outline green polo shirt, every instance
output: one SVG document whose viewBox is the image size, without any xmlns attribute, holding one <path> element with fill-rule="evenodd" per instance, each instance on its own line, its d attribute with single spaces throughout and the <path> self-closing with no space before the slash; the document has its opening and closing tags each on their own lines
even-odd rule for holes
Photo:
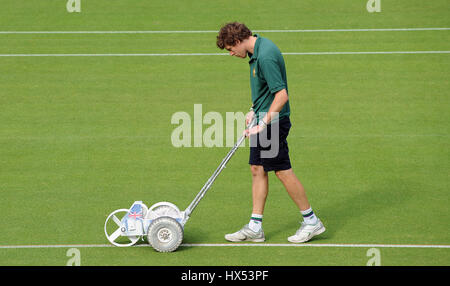
<svg viewBox="0 0 450 286">
<path fill-rule="evenodd" d="M 278 47 L 270 40 L 255 34 L 257 38 L 255 45 L 253 54 L 248 54 L 250 58 L 250 81 L 253 106 L 254 111 L 259 120 L 260 113 L 267 113 L 274 99 L 276 93 L 281 90 L 284 89 L 288 90 L 287 85 L 287 79 L 284 59 Z M 279 119 L 290 115 L 290 111 L 289 100 L 283 107 L 279 114 Z"/>
</svg>

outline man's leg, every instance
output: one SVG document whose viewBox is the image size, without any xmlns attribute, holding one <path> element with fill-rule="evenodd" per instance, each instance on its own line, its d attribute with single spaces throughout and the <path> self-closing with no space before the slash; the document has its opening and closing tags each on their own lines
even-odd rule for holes
<svg viewBox="0 0 450 286">
<path fill-rule="evenodd" d="M 261 242 L 265 241 L 264 233 L 262 229 L 262 220 L 264 209 L 265 204 L 268 192 L 268 174 L 264 171 L 263 166 L 259 165 L 251 165 L 252 183 L 252 188 L 253 206 L 252 215 L 249 223 L 245 225 L 242 229 L 234 233 L 228 234 L 225 235 L 225 239 L 229 241 L 236 242 L 244 241 Z"/>
<path fill-rule="evenodd" d="M 292 169 L 286 170 L 280 170 L 275 172 L 276 175 L 280 180 L 283 184 L 291 198 L 301 211 L 307 210 L 311 207 L 308 201 L 305 190 L 299 179 L 296 176 Z"/>
<path fill-rule="evenodd" d="M 309 241 L 311 238 L 324 232 L 325 228 L 320 220 L 315 215 L 308 201 L 304 188 L 299 180 L 295 175 L 291 168 L 287 170 L 275 171 L 276 175 L 284 185 L 288 193 L 292 199 L 299 208 L 301 212 L 304 219 L 299 230 L 292 236 L 288 237 L 288 241 L 295 243 L 301 243 Z"/>
<path fill-rule="evenodd" d="M 265 204 L 268 193 L 268 174 L 264 171 L 263 166 L 259 165 L 251 165 L 252 183 L 252 188 L 253 208 L 252 213 L 262 215 L 264 211 Z"/>
</svg>

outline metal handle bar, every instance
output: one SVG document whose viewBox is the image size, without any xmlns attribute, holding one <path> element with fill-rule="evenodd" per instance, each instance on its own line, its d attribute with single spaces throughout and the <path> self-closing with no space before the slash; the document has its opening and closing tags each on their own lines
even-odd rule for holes
<svg viewBox="0 0 450 286">
<path fill-rule="evenodd" d="M 231 158 L 242 143 L 246 136 L 242 135 L 235 144 L 222 161 L 218 167 L 202 188 L 188 207 L 185 211 L 185 214 L 188 218 L 203 197 L 210 188 L 218 176 L 226 166 L 226 165 Z M 247 127 L 248 129 L 254 127 L 256 124 L 256 115 L 251 122 Z"/>
</svg>

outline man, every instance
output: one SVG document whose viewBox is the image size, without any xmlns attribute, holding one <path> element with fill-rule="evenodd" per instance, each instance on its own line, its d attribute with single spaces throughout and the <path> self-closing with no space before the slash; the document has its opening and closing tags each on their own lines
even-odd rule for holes
<svg viewBox="0 0 450 286">
<path fill-rule="evenodd" d="M 298 243 L 305 242 L 325 231 L 325 227 L 314 213 L 309 203 L 303 186 L 292 170 L 288 152 L 287 138 L 291 125 L 289 117 L 290 111 L 286 73 L 284 60 L 280 51 L 274 43 L 268 39 L 255 35 L 242 23 L 233 22 L 225 25 L 221 28 L 217 37 L 217 46 L 221 49 L 226 49 L 230 55 L 242 58 L 249 56 L 251 89 L 253 106 L 251 111 L 246 115 L 246 124 L 252 121 L 255 116 L 259 124 L 244 131 L 246 135 L 250 137 L 250 157 L 249 162 L 252 175 L 252 187 L 253 209 L 249 223 L 237 232 L 225 235 L 225 239 L 232 242 L 248 241 L 257 242 L 264 242 L 265 238 L 262 226 L 262 221 L 265 203 L 268 193 L 268 172 L 273 171 L 284 186 L 290 196 L 299 209 L 303 217 L 303 221 L 297 232 L 288 238 L 289 242 Z M 263 145 L 265 137 L 273 146 L 274 142 L 278 143 L 276 152 L 270 156 L 264 155 L 271 146 Z"/>
</svg>

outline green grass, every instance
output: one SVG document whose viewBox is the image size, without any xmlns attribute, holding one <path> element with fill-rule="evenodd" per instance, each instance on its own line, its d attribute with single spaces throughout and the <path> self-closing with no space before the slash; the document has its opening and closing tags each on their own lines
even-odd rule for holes
<svg viewBox="0 0 450 286">
<path fill-rule="evenodd" d="M 171 143 L 171 115 L 181 110 L 193 115 L 194 104 L 203 104 L 203 112 L 245 112 L 250 104 L 247 61 L 223 56 L 182 57 L 0 57 L 0 207 L 2 212 L 0 245 L 106 244 L 102 226 L 108 214 L 117 208 L 127 208 L 136 200 L 142 200 L 148 205 L 161 201 L 171 201 L 184 210 L 226 154 L 229 148 L 174 148 Z M 450 244 L 448 228 L 449 215 L 449 84 L 450 56 L 446 54 L 396 55 L 345 55 L 285 56 L 293 124 L 288 140 L 294 170 L 305 186 L 312 205 L 328 231 L 310 243 L 345 244 Z M 244 21 L 253 29 L 316 29 L 450 27 L 447 1 L 382 1 L 382 13 L 369 14 L 363 1 L 266 1 L 263 6 L 259 1 L 82 1 L 82 13 L 67 14 L 64 1 L 12 1 L 0 0 L 0 26 L 2 31 L 89 30 L 217 30 L 221 24 L 230 20 Z M 129 248 L 80 248 L 82 265 L 367 265 L 366 248 L 284 247 L 181 247 L 176 253 L 162 254 L 145 247 Z M 217 53 L 214 33 L 201 34 L 73 35 L 0 34 L 0 54 L 39 53 Z M 248 148 L 241 148 L 194 213 L 185 230 L 185 243 L 224 243 L 223 234 L 236 230 L 248 221 L 251 210 L 251 181 L 248 163 Z M 407 31 L 399 32 L 261 33 L 274 41 L 283 52 L 357 51 L 403 51 L 450 50 L 449 31 Z M 287 243 L 286 238 L 298 228 L 300 214 L 275 176 L 270 173 L 270 190 L 264 220 L 267 243 Z M 382 248 L 381 265 L 450 265 L 449 249 L 414 249 Z M 66 265 L 66 248 L 50 249 L 0 249 L 0 265 Z"/>
</svg>

